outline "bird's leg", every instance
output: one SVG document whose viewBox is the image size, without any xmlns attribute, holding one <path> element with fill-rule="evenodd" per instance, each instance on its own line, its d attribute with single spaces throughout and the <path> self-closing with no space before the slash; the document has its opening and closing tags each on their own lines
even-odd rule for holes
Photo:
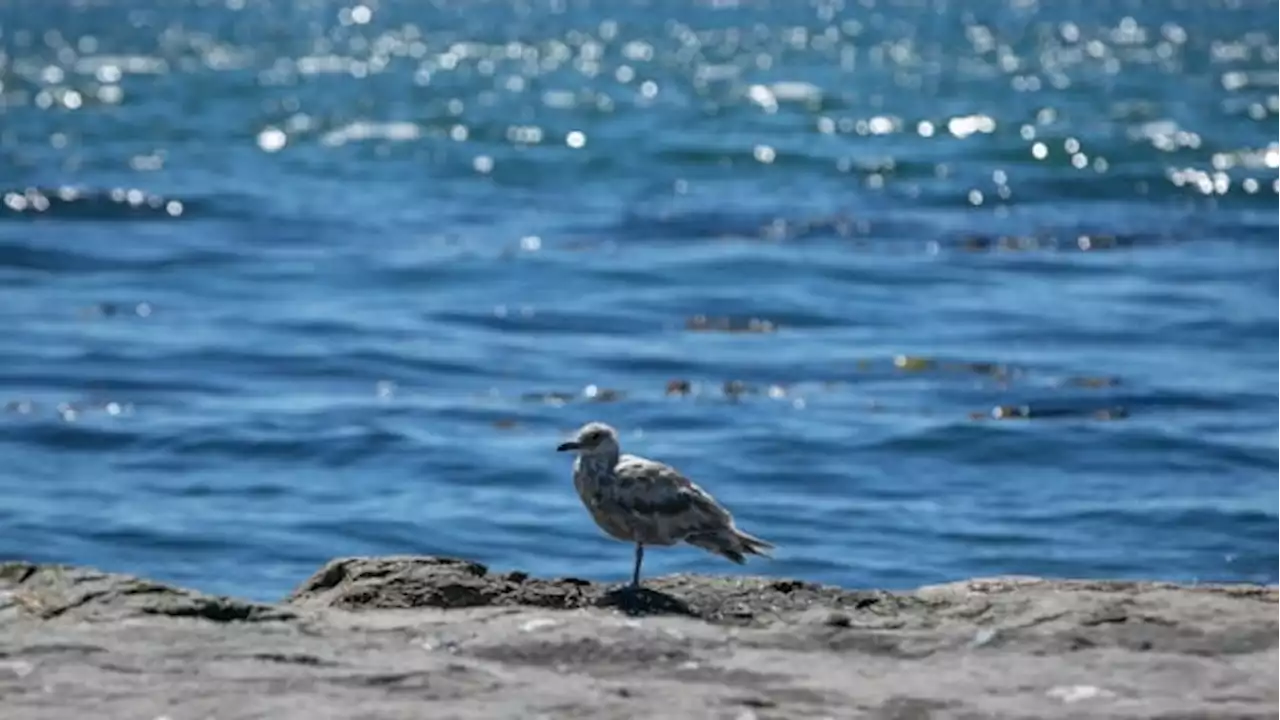
<svg viewBox="0 0 1280 720">
<path fill-rule="evenodd" d="M 635 559 L 635 563 L 633 572 L 632 585 L 633 588 L 639 588 L 640 584 L 640 571 L 644 553 L 643 544 L 641 543 L 636 543 Z"/>
</svg>

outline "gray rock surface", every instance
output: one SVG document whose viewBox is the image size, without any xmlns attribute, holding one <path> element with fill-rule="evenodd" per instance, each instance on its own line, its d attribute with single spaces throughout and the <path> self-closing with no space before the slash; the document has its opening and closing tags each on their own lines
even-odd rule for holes
<svg viewBox="0 0 1280 720">
<path fill-rule="evenodd" d="M 328 564 L 277 605 L 214 596 L 94 569 L 14 563 L 0 565 L 0 719 L 111 718 L 190 720 L 246 718 L 878 718 L 1277 718 L 1277 589 L 1265 587 L 995 578 L 922 588 L 911 592 L 849 591 L 802 582 L 756 578 L 678 576 L 652 579 L 640 593 L 573 579 L 533 579 L 521 573 L 492 574 L 478 564 L 440 557 L 343 558 Z"/>
</svg>

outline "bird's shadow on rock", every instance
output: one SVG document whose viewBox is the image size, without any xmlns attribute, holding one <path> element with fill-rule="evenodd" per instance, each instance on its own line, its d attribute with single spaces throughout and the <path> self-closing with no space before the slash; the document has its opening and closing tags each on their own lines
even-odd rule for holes
<svg viewBox="0 0 1280 720">
<path fill-rule="evenodd" d="M 643 587 L 636 587 L 628 585 L 608 591 L 598 599 L 596 606 L 616 608 L 629 616 L 662 615 L 681 615 L 697 617 L 696 611 L 684 601 L 667 593 Z"/>
</svg>

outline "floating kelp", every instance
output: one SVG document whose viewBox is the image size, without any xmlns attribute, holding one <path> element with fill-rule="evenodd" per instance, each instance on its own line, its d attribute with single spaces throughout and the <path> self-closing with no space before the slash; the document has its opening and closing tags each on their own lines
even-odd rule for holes
<svg viewBox="0 0 1280 720">
<path fill-rule="evenodd" d="M 759 334 L 764 334 L 776 332 L 778 328 L 777 324 L 770 320 L 759 318 L 713 317 L 699 314 L 686 319 L 684 329 L 694 332 L 754 333 Z"/>
</svg>

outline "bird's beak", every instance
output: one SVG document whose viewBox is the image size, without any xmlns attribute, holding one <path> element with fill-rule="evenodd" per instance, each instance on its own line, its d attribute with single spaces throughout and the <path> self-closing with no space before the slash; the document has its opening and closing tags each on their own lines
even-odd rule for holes
<svg viewBox="0 0 1280 720">
<path fill-rule="evenodd" d="M 581 448 L 581 444 L 576 441 L 570 441 L 560 444 L 556 449 L 557 452 L 561 452 L 578 450 Z"/>
</svg>

